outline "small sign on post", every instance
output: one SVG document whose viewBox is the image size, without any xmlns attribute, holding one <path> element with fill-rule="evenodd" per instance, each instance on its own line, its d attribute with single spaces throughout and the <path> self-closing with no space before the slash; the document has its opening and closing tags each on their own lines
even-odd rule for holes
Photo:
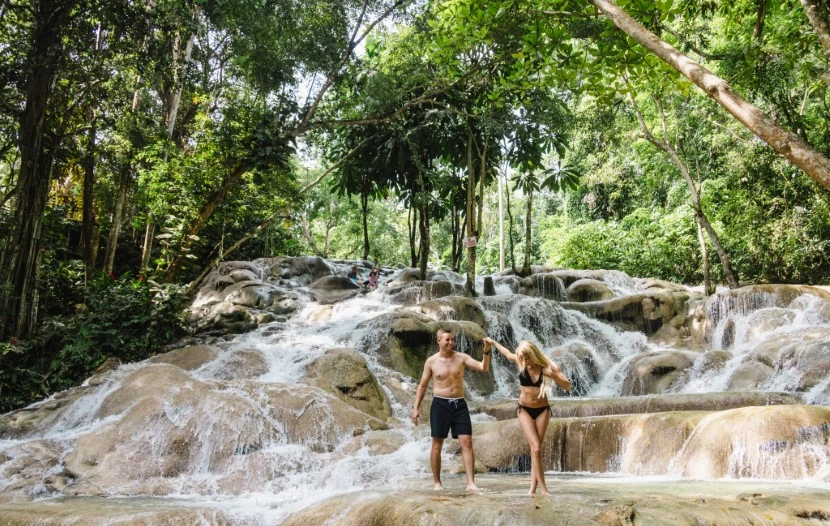
<svg viewBox="0 0 830 526">
<path fill-rule="evenodd" d="M 474 236 L 470 237 L 468 237 L 463 239 L 463 247 L 465 248 L 469 248 L 476 247 L 477 245 L 477 238 Z"/>
</svg>

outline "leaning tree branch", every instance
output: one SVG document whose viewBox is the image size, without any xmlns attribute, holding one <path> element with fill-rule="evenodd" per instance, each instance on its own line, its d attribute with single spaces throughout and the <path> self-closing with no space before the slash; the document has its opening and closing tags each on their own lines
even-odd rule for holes
<svg viewBox="0 0 830 526">
<path fill-rule="evenodd" d="M 310 120 L 315 114 L 325 94 L 334 83 L 337 77 L 342 69 L 348 61 L 352 53 L 359 43 L 363 41 L 368 35 L 379 23 L 392 14 L 395 9 L 412 0 L 397 0 L 379 16 L 367 26 L 367 28 L 356 38 L 358 23 L 349 43 L 337 64 L 329 73 L 323 85 L 317 94 L 311 106 L 307 111 L 296 128 L 292 131 L 290 135 L 295 136 L 300 135 L 309 129 L 307 127 Z M 364 17 L 366 6 L 364 3 L 364 10 L 360 16 L 360 21 Z"/>
</svg>

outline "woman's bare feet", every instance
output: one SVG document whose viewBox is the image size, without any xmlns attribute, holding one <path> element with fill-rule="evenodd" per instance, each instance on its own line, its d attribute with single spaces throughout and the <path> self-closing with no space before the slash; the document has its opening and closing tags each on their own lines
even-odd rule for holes
<svg viewBox="0 0 830 526">
<path fill-rule="evenodd" d="M 466 488 L 467 491 L 479 491 L 479 489 L 476 485 L 475 483 L 468 483 L 467 487 Z"/>
<path fill-rule="evenodd" d="M 438 491 L 443 490 L 443 487 L 441 482 L 434 482 L 434 490 Z"/>
</svg>

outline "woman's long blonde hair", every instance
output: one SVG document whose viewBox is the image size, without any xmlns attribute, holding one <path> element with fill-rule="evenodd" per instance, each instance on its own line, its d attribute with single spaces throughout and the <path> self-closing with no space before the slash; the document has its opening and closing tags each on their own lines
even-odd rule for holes
<svg viewBox="0 0 830 526">
<path fill-rule="evenodd" d="M 528 364 L 538 365 L 543 369 L 553 364 L 552 362 L 535 344 L 527 340 L 522 340 L 516 348 L 516 359 L 519 370 L 530 377 L 527 371 Z M 550 377 L 542 373 L 542 385 L 540 386 L 538 398 L 547 397 L 552 397 L 553 383 Z"/>
</svg>

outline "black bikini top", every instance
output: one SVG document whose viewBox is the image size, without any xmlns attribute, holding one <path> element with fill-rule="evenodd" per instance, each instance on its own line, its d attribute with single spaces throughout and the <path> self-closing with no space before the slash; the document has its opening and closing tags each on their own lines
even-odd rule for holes
<svg viewBox="0 0 830 526">
<path fill-rule="evenodd" d="M 529 387 L 541 387 L 543 380 L 543 375 L 541 371 L 538 379 L 535 383 L 531 378 L 529 372 L 526 370 L 522 370 L 519 375 L 520 386 Z"/>
</svg>

